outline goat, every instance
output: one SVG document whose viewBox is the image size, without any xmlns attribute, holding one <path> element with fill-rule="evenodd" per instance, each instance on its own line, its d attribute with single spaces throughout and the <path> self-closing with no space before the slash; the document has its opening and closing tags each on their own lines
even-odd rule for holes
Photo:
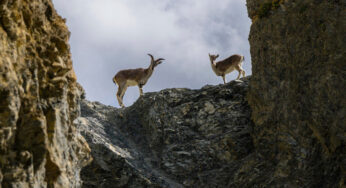
<svg viewBox="0 0 346 188">
<path fill-rule="evenodd" d="M 212 69 L 217 76 L 222 76 L 225 85 L 226 81 L 226 77 L 225 79 L 226 74 L 227 74 L 235 70 L 237 70 L 239 73 L 237 80 L 241 77 L 241 73 L 244 78 L 245 76 L 245 72 L 242 67 L 242 63 L 245 59 L 244 56 L 243 56 L 236 54 L 233 55 L 221 61 L 215 63 L 214 61 L 220 56 L 218 54 L 214 55 L 208 54 L 211 62 L 211 65 Z"/>
<path fill-rule="evenodd" d="M 139 87 L 140 97 L 141 95 L 142 97 L 143 93 L 142 87 L 145 85 L 152 74 L 156 66 L 162 63 L 163 59 L 164 61 L 166 59 L 160 58 L 154 61 L 154 57 L 150 54 L 148 54 L 151 58 L 151 62 L 148 68 L 144 69 L 144 68 L 131 69 L 121 70 L 118 72 L 116 74 L 113 78 L 113 82 L 118 85 L 118 90 L 116 95 L 119 104 L 122 108 L 125 107 L 123 103 L 123 97 L 127 89 L 127 87 L 132 86 L 137 86 Z"/>
</svg>

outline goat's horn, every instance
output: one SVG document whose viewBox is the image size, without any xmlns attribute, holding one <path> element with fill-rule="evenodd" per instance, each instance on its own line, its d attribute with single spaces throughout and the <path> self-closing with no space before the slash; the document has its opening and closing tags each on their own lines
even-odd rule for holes
<svg viewBox="0 0 346 188">
<path fill-rule="evenodd" d="M 147 54 L 151 57 L 152 61 L 154 61 L 154 57 L 150 54 Z"/>
</svg>

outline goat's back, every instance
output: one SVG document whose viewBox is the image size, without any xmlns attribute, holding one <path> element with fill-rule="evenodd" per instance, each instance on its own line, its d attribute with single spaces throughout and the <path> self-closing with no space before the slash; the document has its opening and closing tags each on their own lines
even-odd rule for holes
<svg viewBox="0 0 346 188">
<path fill-rule="evenodd" d="M 140 80 L 143 76 L 145 69 L 141 68 L 136 68 L 138 69 L 130 69 L 122 70 L 116 73 L 116 74 L 113 79 L 116 82 L 120 82 L 122 80 Z"/>
<path fill-rule="evenodd" d="M 242 56 L 238 54 L 235 54 L 223 60 L 216 63 L 216 68 L 220 71 L 224 72 L 228 70 L 231 66 L 235 66 L 243 61 L 243 56 Z"/>
</svg>

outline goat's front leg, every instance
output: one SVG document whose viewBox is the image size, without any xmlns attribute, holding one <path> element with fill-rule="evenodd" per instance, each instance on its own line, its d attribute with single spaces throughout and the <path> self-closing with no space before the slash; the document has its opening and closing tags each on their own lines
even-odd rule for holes
<svg viewBox="0 0 346 188">
<path fill-rule="evenodd" d="M 237 66 L 236 69 L 238 72 L 239 73 L 237 79 L 235 80 L 239 80 L 240 76 L 243 75 L 241 76 L 245 77 L 245 71 L 241 68 L 243 67 Z"/>
<path fill-rule="evenodd" d="M 125 85 L 121 87 L 119 87 L 117 95 L 119 104 L 123 109 L 125 107 L 123 103 L 123 98 L 125 93 L 127 89 L 127 86 Z"/>
<path fill-rule="evenodd" d="M 122 89 L 119 87 L 116 95 L 117 97 L 118 102 L 120 106 L 120 107 L 124 108 L 125 107 L 122 101 L 121 95 Z"/>
<path fill-rule="evenodd" d="M 242 76 L 245 77 L 245 72 L 246 71 L 242 70 Z"/>
<path fill-rule="evenodd" d="M 222 76 L 224 83 L 225 85 L 226 83 L 226 79 L 225 75 L 222 75 Z"/>
</svg>

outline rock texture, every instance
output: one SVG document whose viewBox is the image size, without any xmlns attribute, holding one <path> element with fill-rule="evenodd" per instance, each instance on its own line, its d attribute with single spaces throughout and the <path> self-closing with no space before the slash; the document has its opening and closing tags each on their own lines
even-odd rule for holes
<svg viewBox="0 0 346 188">
<path fill-rule="evenodd" d="M 117 109 L 94 102 L 82 101 L 82 117 L 76 122 L 90 145 L 94 159 L 91 165 L 83 168 L 81 176 L 84 181 L 83 187 L 314 187 L 345 188 L 346 166 L 345 86 L 346 12 L 346 2 L 339 0 L 306 0 L 302 1 L 284 0 L 247 0 L 249 15 L 253 21 L 249 38 L 252 58 L 253 76 L 246 78 L 241 82 L 233 81 L 225 85 L 207 86 L 199 90 L 179 89 L 167 89 L 157 93 L 147 93 L 132 106 L 124 109 Z"/>
<path fill-rule="evenodd" d="M 249 77 L 239 81 L 233 81 L 225 85 L 211 86 L 206 86 L 199 90 L 181 89 L 168 89 L 155 93 L 146 93 L 133 106 L 123 109 L 118 109 L 95 102 L 82 101 L 82 117 L 76 121 L 91 148 L 94 161 L 82 170 L 81 176 L 84 182 L 83 187 L 224 187 L 234 187 L 248 181 L 248 179 L 241 179 L 243 171 L 257 169 L 250 162 L 256 159 L 251 135 L 253 125 L 250 119 L 251 112 L 245 97 L 248 89 Z"/>
<path fill-rule="evenodd" d="M 346 167 L 345 85 L 346 39 L 346 2 L 342 0 L 247 0 L 249 15 L 253 21 L 249 38 L 251 49 L 253 72 L 251 83 L 249 77 L 223 85 L 206 86 L 199 90 L 181 89 L 168 89 L 155 93 L 146 93 L 133 106 L 123 109 L 118 109 L 95 102 L 82 101 L 82 117 L 78 117 L 80 98 L 84 96 L 82 87 L 76 83 L 68 45 L 69 33 L 63 19 L 58 16 L 49 0 L 1 0 L 0 6 L 0 187 L 137 187 L 331 187 L 345 187 Z M 90 165 L 84 166 L 90 161 L 89 148 L 76 126 L 89 143 L 94 160 Z"/>
<path fill-rule="evenodd" d="M 56 12 L 50 0 L 1 0 L 0 5 L 0 187 L 18 187 L 22 188 L 29 187 L 76 187 L 80 186 L 79 172 L 82 166 L 87 164 L 90 159 L 89 154 L 89 148 L 83 137 L 77 134 L 73 121 L 80 113 L 79 109 L 80 93 L 76 85 L 76 78 L 73 71 L 68 42 L 69 34 L 65 22 Z"/>
<path fill-rule="evenodd" d="M 249 38 L 251 48 L 252 64 L 252 76 L 248 98 L 249 103 L 253 111 L 252 117 L 255 123 L 254 132 L 254 146 L 260 154 L 267 160 L 273 161 L 274 168 L 270 180 L 274 186 L 301 187 L 346 187 L 345 179 L 346 175 L 346 148 L 345 144 L 346 134 L 345 116 L 346 112 L 345 88 L 346 56 L 346 2 L 342 0 L 327 0 L 323 1 L 315 0 L 296 1 L 292 0 L 247 0 L 249 15 L 253 20 Z"/>
</svg>

